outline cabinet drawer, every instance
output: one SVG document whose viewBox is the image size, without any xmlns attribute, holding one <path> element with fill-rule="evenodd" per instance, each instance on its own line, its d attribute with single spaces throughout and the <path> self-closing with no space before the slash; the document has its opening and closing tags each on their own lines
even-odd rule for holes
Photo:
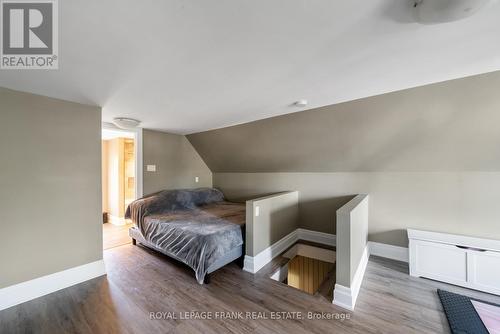
<svg viewBox="0 0 500 334">
<path fill-rule="evenodd" d="M 455 246 L 418 240 L 413 242 L 414 251 L 412 261 L 412 275 L 424 277 L 447 282 L 454 284 L 462 285 L 467 283 L 467 252 Z"/>
<path fill-rule="evenodd" d="M 476 289 L 496 294 L 500 294 L 500 253 L 488 251 L 481 252 L 475 251 L 468 251 L 468 274 L 470 287 Z"/>
</svg>

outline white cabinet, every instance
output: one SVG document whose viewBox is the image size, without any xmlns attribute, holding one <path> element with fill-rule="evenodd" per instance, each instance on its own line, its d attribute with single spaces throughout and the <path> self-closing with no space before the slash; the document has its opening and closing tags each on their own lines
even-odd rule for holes
<svg viewBox="0 0 500 334">
<path fill-rule="evenodd" d="M 410 252 L 410 263 L 414 263 L 414 267 L 411 273 L 414 276 L 419 276 L 431 278 L 436 280 L 445 281 L 455 284 L 461 285 L 467 282 L 467 254 L 461 249 L 454 246 L 443 244 L 418 240 L 410 242 L 413 243 L 414 253 Z M 410 244 L 410 249 L 413 247 Z"/>
<path fill-rule="evenodd" d="M 432 232 L 413 230 L 408 230 L 410 258 L 410 276 L 424 277 L 470 288 L 500 295 L 500 241 Z"/>
<path fill-rule="evenodd" d="M 471 287 L 475 289 L 489 292 L 500 295 L 500 253 L 488 251 L 482 252 L 472 252 L 467 252 L 468 260 L 468 281 Z"/>
</svg>

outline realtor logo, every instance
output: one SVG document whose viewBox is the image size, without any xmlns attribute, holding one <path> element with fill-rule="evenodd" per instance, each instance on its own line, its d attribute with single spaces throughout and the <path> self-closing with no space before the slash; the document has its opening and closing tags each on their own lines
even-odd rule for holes
<svg viewBox="0 0 500 334">
<path fill-rule="evenodd" d="M 1 34 L 0 32 L 1 43 L 0 58 L 1 56 L 0 68 L 5 69 L 58 69 L 58 43 L 57 0 L 33 0 L 29 1 L 15 0 L 0 0 Z"/>
</svg>

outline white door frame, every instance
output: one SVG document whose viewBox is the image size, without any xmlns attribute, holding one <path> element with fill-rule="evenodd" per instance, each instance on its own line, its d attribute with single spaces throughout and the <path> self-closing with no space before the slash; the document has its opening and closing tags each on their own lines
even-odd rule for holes
<svg viewBox="0 0 500 334">
<path fill-rule="evenodd" d="M 102 130 L 106 129 L 116 131 L 130 133 L 134 133 L 134 137 L 135 143 L 134 147 L 135 163 L 136 182 L 135 187 L 135 191 L 136 199 L 143 197 L 143 129 L 141 128 L 131 129 L 127 130 L 119 128 L 112 123 L 102 122 Z"/>
</svg>

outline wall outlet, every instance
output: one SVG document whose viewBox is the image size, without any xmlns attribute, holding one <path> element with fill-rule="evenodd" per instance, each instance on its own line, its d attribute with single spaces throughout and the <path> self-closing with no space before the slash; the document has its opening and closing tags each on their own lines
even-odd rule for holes
<svg viewBox="0 0 500 334">
<path fill-rule="evenodd" d="M 146 168 L 147 171 L 150 172 L 156 172 L 156 165 L 147 165 Z"/>
<path fill-rule="evenodd" d="M 259 217 L 260 213 L 260 208 L 261 207 L 257 206 L 255 208 L 255 216 L 258 217 Z"/>
<path fill-rule="evenodd" d="M 199 178 L 197 175 L 195 178 L 195 182 L 198 183 L 199 182 Z"/>
</svg>

